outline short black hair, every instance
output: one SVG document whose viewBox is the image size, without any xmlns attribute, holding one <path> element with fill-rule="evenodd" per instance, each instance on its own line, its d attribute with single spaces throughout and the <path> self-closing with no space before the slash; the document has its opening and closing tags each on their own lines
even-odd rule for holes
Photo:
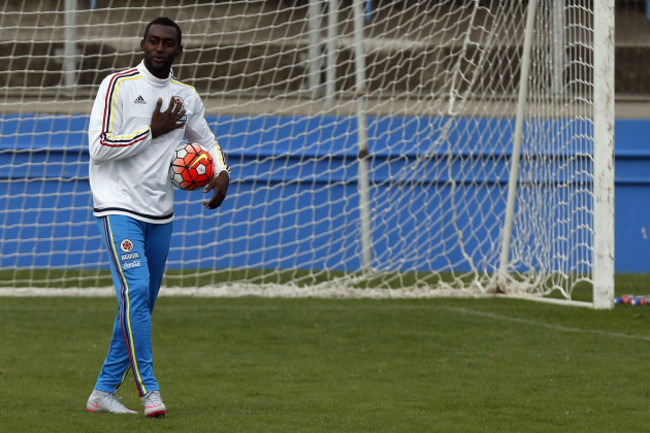
<svg viewBox="0 0 650 433">
<path fill-rule="evenodd" d="M 182 47 L 182 32 L 178 24 L 171 19 L 167 17 L 161 16 L 151 21 L 147 26 L 144 33 L 144 39 L 146 39 L 149 30 L 152 25 L 162 25 L 172 27 L 176 29 L 178 37 L 178 45 Z"/>
</svg>

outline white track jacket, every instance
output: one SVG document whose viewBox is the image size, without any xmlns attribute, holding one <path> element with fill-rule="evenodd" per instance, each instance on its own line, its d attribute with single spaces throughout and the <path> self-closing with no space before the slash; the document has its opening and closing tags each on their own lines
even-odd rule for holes
<svg viewBox="0 0 650 433">
<path fill-rule="evenodd" d="M 215 163 L 215 176 L 222 171 L 230 172 L 220 147 L 204 116 L 204 106 L 194 87 L 184 84 L 172 77 L 160 79 L 152 75 L 141 62 L 137 67 L 109 75 L 101 83 L 91 113 L 89 127 L 89 144 L 90 158 L 89 177 L 94 203 L 94 215 L 98 217 L 113 214 L 125 215 L 150 223 L 167 223 L 173 220 L 173 188 L 168 176 L 169 165 L 175 149 L 183 140 L 200 143 L 208 149 Z M 159 97 L 163 100 L 162 111 L 166 110 L 173 96 L 181 98 L 187 111 L 187 121 L 184 127 L 152 139 L 150 127 L 151 118 Z"/>
</svg>

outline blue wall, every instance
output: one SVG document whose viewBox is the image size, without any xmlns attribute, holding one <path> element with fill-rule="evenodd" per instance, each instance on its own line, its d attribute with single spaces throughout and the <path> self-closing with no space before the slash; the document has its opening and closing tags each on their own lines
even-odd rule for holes
<svg viewBox="0 0 650 433">
<path fill-rule="evenodd" d="M 617 119 L 615 136 L 616 144 L 616 154 L 615 223 L 615 256 L 617 272 L 640 273 L 650 273 L 650 119 Z"/>
<path fill-rule="evenodd" d="M 316 268 L 355 270 L 359 268 L 359 235 L 355 213 L 359 205 L 352 200 L 331 200 L 340 197 L 356 197 L 356 143 L 354 119 L 321 117 L 296 119 L 219 117 L 218 132 L 230 138 L 224 144 L 236 173 L 227 201 L 214 217 L 193 218 L 200 205 L 200 193 L 177 192 L 177 231 L 191 232 L 186 238 L 175 236 L 170 258 L 170 266 L 198 264 L 202 266 L 229 267 L 243 266 L 243 251 L 249 251 L 249 260 L 267 267 L 296 268 L 310 262 Z M 0 269 L 15 267 L 101 267 L 105 261 L 91 213 L 90 195 L 87 180 L 86 117 L 34 117 L 22 116 L 4 116 L 0 122 Z M 616 124 L 616 266 L 617 272 L 650 272 L 650 226 L 646 221 L 650 211 L 650 146 L 644 141 L 650 130 L 650 120 L 619 120 Z M 373 180 L 394 179 L 401 166 L 415 156 L 415 146 L 403 137 L 418 141 L 430 139 L 429 125 L 409 118 L 383 118 L 373 120 L 370 135 L 381 139 L 373 151 L 375 155 L 388 156 L 388 146 L 400 142 L 404 149 L 391 149 L 390 155 L 403 154 L 377 170 Z M 375 234 L 376 257 L 415 247 L 428 248 L 403 235 L 409 231 L 389 233 L 385 230 Z M 444 183 L 446 172 L 429 173 L 427 179 L 402 178 L 403 182 L 417 180 L 436 187 L 441 197 L 421 212 L 433 213 L 446 194 Z M 451 174 L 459 179 L 480 174 L 456 165 Z M 396 217 L 382 222 L 384 227 L 411 224 Z M 263 143 L 275 141 L 274 149 L 262 146 L 251 149 L 249 143 Z M 266 218 L 258 203 L 267 203 L 266 215 L 287 215 L 283 218 Z M 483 128 L 488 119 L 473 119 L 476 128 Z M 392 129 L 400 130 L 400 140 L 391 140 Z M 182 245 L 205 245 L 202 249 L 183 249 Z M 507 179 L 490 179 L 496 184 L 505 186 Z M 284 189 L 269 188 L 284 179 Z M 210 263 L 210 257 L 229 257 L 225 260 Z M 291 161 L 299 156 L 303 163 L 299 166 Z M 380 202 L 391 198 L 378 196 L 371 198 Z M 408 268 L 419 267 L 420 263 L 408 263 Z M 297 226 L 295 230 L 283 230 L 284 226 Z M 411 222 L 417 223 L 417 215 L 410 215 Z M 252 220 L 259 222 L 251 227 L 246 223 Z M 316 192 L 304 192 L 306 185 Z M 286 183 L 287 178 L 300 181 Z M 11 180 L 26 178 L 29 182 Z M 214 231 L 219 226 L 228 230 Z"/>
</svg>

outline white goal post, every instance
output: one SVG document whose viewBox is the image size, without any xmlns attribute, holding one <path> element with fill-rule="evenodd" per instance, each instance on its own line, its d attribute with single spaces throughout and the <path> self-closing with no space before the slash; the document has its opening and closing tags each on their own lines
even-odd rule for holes
<svg viewBox="0 0 650 433">
<path fill-rule="evenodd" d="M 140 62 L 139 42 L 147 22 L 162 14 L 175 20 L 183 30 L 184 53 L 173 69 L 179 79 L 195 86 L 205 105 L 207 118 L 229 159 L 233 174 L 227 199 L 217 212 L 201 208 L 202 193 L 177 191 L 174 230 L 163 293 L 226 296 L 410 297 L 506 295 L 607 309 L 614 306 L 614 0 L 442 0 L 269 0 L 265 1 L 45 0 L 38 2 L 4 2 L 0 12 L 0 295 L 111 293 L 107 261 L 94 220 L 88 181 L 87 125 L 91 106 L 102 77 Z"/>
</svg>

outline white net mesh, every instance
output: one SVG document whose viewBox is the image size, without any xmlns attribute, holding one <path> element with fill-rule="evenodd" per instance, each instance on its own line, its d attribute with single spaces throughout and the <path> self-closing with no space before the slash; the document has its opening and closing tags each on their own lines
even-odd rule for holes
<svg viewBox="0 0 650 433">
<path fill-rule="evenodd" d="M 96 1 L 5 2 L 0 17 L 0 217 L 2 287 L 15 288 L 97 287 L 111 284 L 94 218 L 87 177 L 87 126 L 90 106 L 103 76 L 139 63 L 139 45 L 146 23 L 159 15 L 169 16 L 183 28 L 184 54 L 174 67 L 175 74 L 196 87 L 205 104 L 207 117 L 233 167 L 228 199 L 216 213 L 202 210 L 200 193 L 177 192 L 174 233 L 165 286 L 199 290 L 210 288 L 235 294 L 268 293 L 344 295 L 405 293 L 420 296 L 454 293 L 479 294 L 495 288 L 502 243 L 528 2 L 480 1 L 363 1 L 362 32 L 355 26 L 353 1 Z M 569 299 L 577 286 L 591 283 L 593 207 L 593 58 L 591 2 L 542 0 L 536 14 L 522 138 L 522 150 L 508 271 L 509 292 L 544 294 L 557 290 Z M 361 193 L 360 157 L 368 163 L 367 203 Z M 359 50 L 364 50 L 365 68 L 360 72 Z"/>
</svg>

